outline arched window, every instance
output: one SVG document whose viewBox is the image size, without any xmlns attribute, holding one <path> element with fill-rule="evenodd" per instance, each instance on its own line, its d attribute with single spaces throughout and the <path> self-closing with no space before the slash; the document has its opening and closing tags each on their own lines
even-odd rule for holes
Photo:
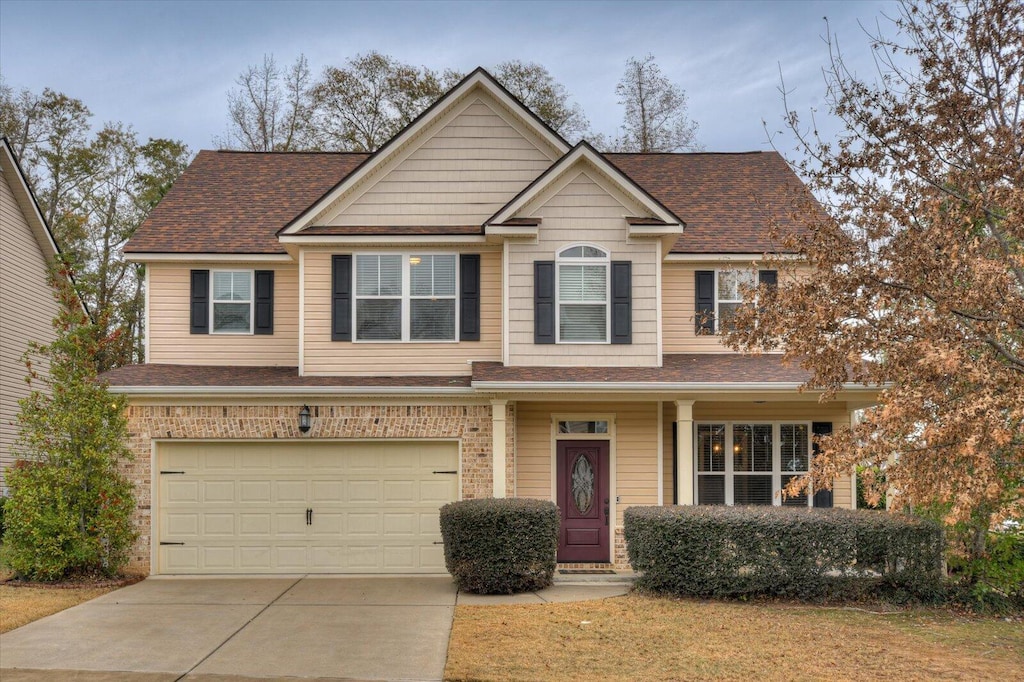
<svg viewBox="0 0 1024 682">
<path fill-rule="evenodd" d="M 609 253 L 602 248 L 588 244 L 578 244 L 565 247 L 558 252 L 556 261 L 557 273 L 558 335 L 558 343 L 607 343 L 609 324 Z"/>
</svg>

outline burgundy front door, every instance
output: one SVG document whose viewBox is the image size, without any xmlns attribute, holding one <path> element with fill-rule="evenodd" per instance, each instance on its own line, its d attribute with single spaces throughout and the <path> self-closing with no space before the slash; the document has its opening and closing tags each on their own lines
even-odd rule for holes
<svg viewBox="0 0 1024 682">
<path fill-rule="evenodd" d="M 561 511 L 561 523 L 557 558 L 559 562 L 606 562 L 610 561 L 609 548 L 609 441 L 580 441 L 560 440 L 557 446 L 557 475 L 556 479 L 557 503 Z"/>
</svg>

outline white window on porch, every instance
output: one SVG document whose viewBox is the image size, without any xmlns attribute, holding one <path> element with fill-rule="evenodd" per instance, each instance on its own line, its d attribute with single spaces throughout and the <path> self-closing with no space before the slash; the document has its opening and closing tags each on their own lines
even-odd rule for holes
<svg viewBox="0 0 1024 682">
<path fill-rule="evenodd" d="M 696 430 L 696 467 L 697 503 L 702 504 L 809 506 L 810 500 L 807 494 L 782 500 L 779 493 L 793 478 L 805 475 L 809 467 L 811 447 L 811 429 L 808 423 L 724 422 L 698 424 Z"/>
</svg>

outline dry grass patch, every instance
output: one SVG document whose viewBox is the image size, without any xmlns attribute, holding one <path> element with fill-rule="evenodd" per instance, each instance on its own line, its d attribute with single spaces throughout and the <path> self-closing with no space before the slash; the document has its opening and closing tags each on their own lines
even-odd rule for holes
<svg viewBox="0 0 1024 682">
<path fill-rule="evenodd" d="M 1024 628 L 1019 621 L 961 618 L 944 611 L 920 610 L 878 614 L 849 609 L 769 604 L 734 604 L 630 595 L 620 598 L 564 604 L 489 606 L 458 606 L 449 649 L 446 680 L 668 680 L 689 679 L 745 680 L 769 677 L 782 679 L 915 680 L 943 678 L 978 679 L 1015 679 L 1024 665 Z"/>
<path fill-rule="evenodd" d="M 16 587 L 9 584 L 0 584 L 0 633 L 7 632 L 23 625 L 105 594 L 117 588 L 115 586 L 103 587 Z"/>
</svg>

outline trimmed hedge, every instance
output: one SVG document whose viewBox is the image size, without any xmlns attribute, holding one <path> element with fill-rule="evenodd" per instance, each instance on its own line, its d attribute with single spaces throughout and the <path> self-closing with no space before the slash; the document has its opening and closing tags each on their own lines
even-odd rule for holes
<svg viewBox="0 0 1024 682">
<path fill-rule="evenodd" d="M 557 506 L 549 501 L 513 498 L 468 500 L 447 504 L 440 509 L 440 521 L 445 551 L 446 567 L 462 591 L 486 594 L 508 594 L 541 589 L 551 585 L 556 564 L 559 518 Z"/>
<path fill-rule="evenodd" d="M 939 524 L 914 517 L 860 510 L 751 507 L 694 506 L 690 507 L 631 507 L 625 511 L 625 536 L 630 563 L 639 574 L 637 588 L 653 592 L 704 597 L 767 595 L 807 598 L 862 596 L 871 592 L 930 601 L 942 595 L 944 535 Z"/>
</svg>

